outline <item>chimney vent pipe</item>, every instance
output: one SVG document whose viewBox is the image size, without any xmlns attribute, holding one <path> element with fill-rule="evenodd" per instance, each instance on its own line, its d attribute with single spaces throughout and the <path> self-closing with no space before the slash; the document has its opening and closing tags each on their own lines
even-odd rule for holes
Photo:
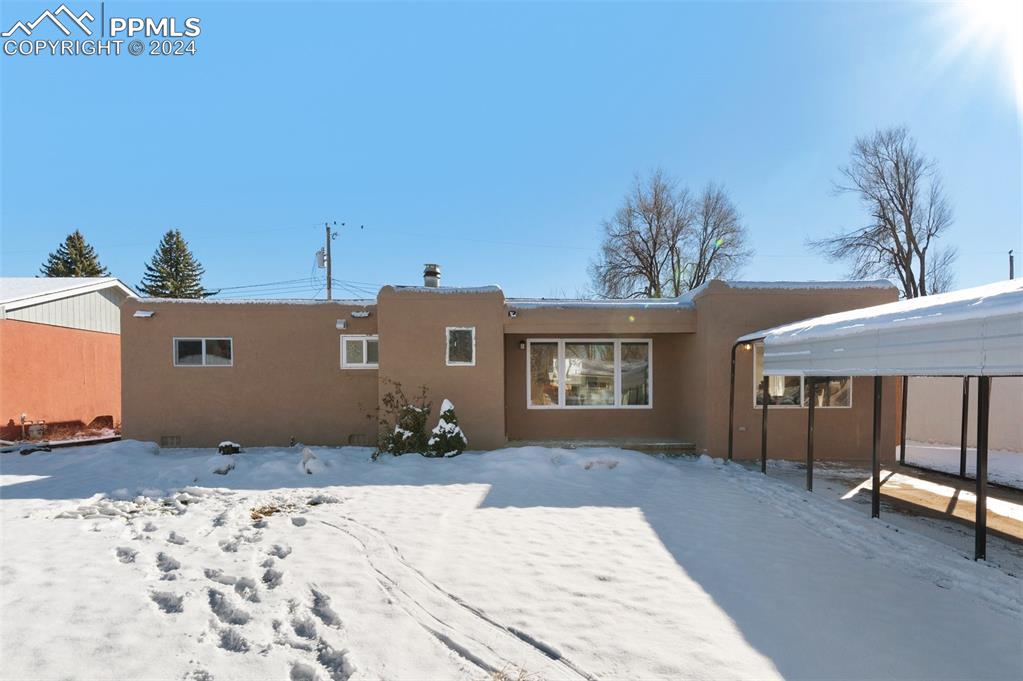
<svg viewBox="0 0 1023 681">
<path fill-rule="evenodd" d="M 441 273 L 439 265 L 430 263 L 424 265 L 424 271 L 423 275 L 424 279 L 424 286 L 431 288 L 438 288 L 440 284 Z"/>
</svg>

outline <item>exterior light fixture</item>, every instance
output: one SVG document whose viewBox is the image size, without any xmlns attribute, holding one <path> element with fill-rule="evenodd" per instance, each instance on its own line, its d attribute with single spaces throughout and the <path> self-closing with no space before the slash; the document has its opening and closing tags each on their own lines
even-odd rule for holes
<svg viewBox="0 0 1023 681">
<path fill-rule="evenodd" d="M 509 310 L 508 313 L 508 317 L 511 318 L 516 318 L 518 313 L 517 314 L 517 310 Z"/>
<path fill-rule="evenodd" d="M 753 347 L 751 343 L 747 342 L 748 343 L 744 343 L 742 347 L 746 351 L 750 351 Z"/>
<path fill-rule="evenodd" d="M 340 330 L 346 329 L 347 327 L 347 320 L 343 319 L 340 319 L 336 320 L 336 328 Z"/>
<path fill-rule="evenodd" d="M 526 348 L 526 343 L 524 340 L 519 342 L 519 349 L 521 350 L 525 350 Z"/>
</svg>

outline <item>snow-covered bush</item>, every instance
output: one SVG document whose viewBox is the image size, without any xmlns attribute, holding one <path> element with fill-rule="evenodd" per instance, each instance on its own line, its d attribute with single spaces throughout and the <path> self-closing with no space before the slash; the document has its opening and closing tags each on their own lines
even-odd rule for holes
<svg viewBox="0 0 1023 681">
<path fill-rule="evenodd" d="M 450 457 L 459 455 L 466 449 L 468 442 L 458 423 L 453 404 L 449 400 L 445 399 L 442 404 L 439 422 L 433 430 L 428 443 L 428 449 L 423 455 L 433 457 Z"/>
<path fill-rule="evenodd" d="M 410 399 L 404 393 L 400 384 L 391 380 L 392 390 L 385 394 L 381 400 L 383 415 L 380 420 L 380 434 L 378 448 L 375 458 L 382 453 L 389 453 L 395 456 L 413 452 L 426 452 L 428 439 L 427 420 L 431 406 L 427 399 L 427 389 L 423 386 L 418 395 Z"/>
</svg>

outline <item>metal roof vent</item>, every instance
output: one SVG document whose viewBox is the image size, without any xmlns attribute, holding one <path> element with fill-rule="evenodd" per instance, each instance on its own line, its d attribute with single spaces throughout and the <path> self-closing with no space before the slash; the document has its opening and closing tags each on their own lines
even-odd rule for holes
<svg viewBox="0 0 1023 681">
<path fill-rule="evenodd" d="M 424 279 L 424 287 L 438 288 L 440 284 L 441 273 L 439 265 L 430 263 L 424 264 L 424 271 L 423 275 Z"/>
</svg>

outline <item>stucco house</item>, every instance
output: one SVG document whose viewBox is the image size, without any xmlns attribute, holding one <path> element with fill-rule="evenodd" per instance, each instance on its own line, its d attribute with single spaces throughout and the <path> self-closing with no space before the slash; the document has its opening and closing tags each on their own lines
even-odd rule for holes
<svg viewBox="0 0 1023 681">
<path fill-rule="evenodd" d="M 13 439 L 21 437 L 23 425 L 42 435 L 52 435 L 55 428 L 73 429 L 91 424 L 113 426 L 121 421 L 120 338 L 120 304 L 134 292 L 113 277 L 84 278 L 0 277 L 0 438 Z"/>
<path fill-rule="evenodd" d="M 127 437 L 152 440 L 167 446 L 211 446 L 229 438 L 250 445 L 283 445 L 294 439 L 308 444 L 375 444 L 379 403 L 395 381 L 411 392 L 426 385 L 435 409 L 445 397 L 453 402 L 472 449 L 488 449 L 523 441 L 601 441 L 665 449 L 688 448 L 723 457 L 727 445 L 730 353 L 737 337 L 786 322 L 897 300 L 897 290 L 888 282 L 711 282 L 680 298 L 652 300 L 507 299 L 499 287 L 441 287 L 436 268 L 428 268 L 423 286 L 383 286 L 375 299 L 322 301 L 189 301 L 129 298 L 122 307 L 123 434 Z M 857 461 L 870 457 L 872 402 L 865 378 L 821 382 L 817 391 L 818 419 L 829 422 L 816 446 L 823 457 Z M 811 397 L 799 377 L 770 377 L 771 457 L 802 457 L 805 435 L 805 407 Z M 735 456 L 753 458 L 760 455 L 758 347 L 752 344 L 737 354 Z M 894 451 L 894 413 L 886 412 L 884 452 Z M 894 406 L 894 384 L 885 387 Z"/>
</svg>

